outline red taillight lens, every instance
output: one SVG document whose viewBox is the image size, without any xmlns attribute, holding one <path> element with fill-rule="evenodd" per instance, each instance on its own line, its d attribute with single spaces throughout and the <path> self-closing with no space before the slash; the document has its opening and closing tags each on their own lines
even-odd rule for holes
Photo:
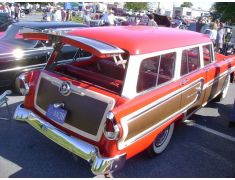
<svg viewBox="0 0 235 180">
<path fill-rule="evenodd" d="M 112 121 L 107 119 L 106 122 L 106 126 L 105 124 L 106 128 L 106 131 L 113 132 L 115 131 L 114 128 L 113 122 Z"/>
</svg>

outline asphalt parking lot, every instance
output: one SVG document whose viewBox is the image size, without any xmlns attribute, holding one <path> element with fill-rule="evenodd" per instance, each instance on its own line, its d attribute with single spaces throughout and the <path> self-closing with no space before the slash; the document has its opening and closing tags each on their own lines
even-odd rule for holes
<svg viewBox="0 0 235 180">
<path fill-rule="evenodd" d="M 226 178 L 235 177 L 235 127 L 229 127 L 229 120 L 232 112 L 235 95 L 235 84 L 230 86 L 228 96 L 220 103 L 210 103 L 205 107 L 198 111 L 195 115 L 191 116 L 187 122 L 181 124 L 176 127 L 171 141 L 168 147 L 163 154 L 153 159 L 148 158 L 144 152 L 127 161 L 124 168 L 119 171 L 112 174 L 113 177 L 126 178 L 145 178 L 143 177 L 156 178 L 173 177 L 177 178 L 181 177 L 208 178 L 214 177 L 215 178 L 221 177 Z M 35 130 L 29 125 L 25 123 L 15 121 L 11 120 L 0 120 L 0 177 L 5 178 L 9 177 L 14 178 L 42 178 L 59 177 L 64 178 L 69 177 L 73 178 L 78 177 L 86 178 L 97 177 L 91 173 L 89 164 L 83 160 L 74 156 L 66 150 L 57 145 L 45 137 Z M 13 95 L 9 97 L 10 110 L 13 113 L 16 106 L 23 100 L 23 96 L 17 96 Z M 4 106 L 0 110 L 0 116 L 7 116 Z"/>
</svg>

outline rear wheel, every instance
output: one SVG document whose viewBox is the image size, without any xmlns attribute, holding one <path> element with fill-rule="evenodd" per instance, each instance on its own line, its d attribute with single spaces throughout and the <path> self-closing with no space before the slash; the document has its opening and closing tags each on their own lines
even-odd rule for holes
<svg viewBox="0 0 235 180">
<path fill-rule="evenodd" d="M 166 148 L 169 143 L 173 133 L 174 127 L 174 123 L 173 123 L 167 127 L 159 134 L 158 135 L 154 141 L 149 147 L 147 150 L 148 155 L 151 157 L 153 157 L 163 152 Z"/>
<path fill-rule="evenodd" d="M 227 95 L 230 83 L 230 76 L 229 74 L 225 81 L 225 84 L 221 93 L 216 97 L 214 99 L 215 102 L 219 102 L 227 96 L 225 95 Z"/>
</svg>

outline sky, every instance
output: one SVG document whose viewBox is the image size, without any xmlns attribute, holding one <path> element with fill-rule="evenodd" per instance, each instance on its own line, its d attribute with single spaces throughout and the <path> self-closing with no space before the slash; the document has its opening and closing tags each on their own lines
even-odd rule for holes
<svg viewBox="0 0 235 180">
<path fill-rule="evenodd" d="M 213 4 L 214 3 L 213 1 L 209 1 L 205 0 L 206 1 L 201 2 L 203 1 L 189 1 L 192 2 L 193 6 L 193 8 L 199 8 L 199 7 L 203 10 L 209 10 Z M 189 2 L 187 1 L 163 1 L 159 3 L 162 5 L 159 5 L 163 8 L 169 9 L 167 8 L 172 7 L 173 7 L 173 3 L 176 7 L 178 7 L 184 2 Z"/>
<path fill-rule="evenodd" d="M 212 1 L 208 1 L 204 0 L 206 1 L 191 1 L 193 5 L 194 8 L 198 8 L 199 7 L 204 10 L 209 10 L 212 5 L 214 2 Z M 176 1 L 176 5 L 179 6 L 184 2 L 182 1 L 183 2 L 178 1 Z"/>
</svg>

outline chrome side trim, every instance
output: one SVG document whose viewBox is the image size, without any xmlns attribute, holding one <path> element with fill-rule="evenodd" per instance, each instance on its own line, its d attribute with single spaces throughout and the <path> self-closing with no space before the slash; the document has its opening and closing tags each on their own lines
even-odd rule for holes
<svg viewBox="0 0 235 180">
<path fill-rule="evenodd" d="M 59 145 L 80 157 L 90 163 L 91 163 L 91 171 L 95 174 L 97 175 L 111 172 L 115 171 L 119 169 L 124 165 L 126 158 L 125 159 L 125 154 L 118 155 L 114 157 L 110 158 L 106 158 L 101 156 L 99 152 L 98 148 L 84 141 L 74 137 L 68 135 L 58 129 L 31 111 L 31 110 L 24 108 L 22 104 L 17 107 L 15 112 L 14 115 L 14 119 L 27 122 L 37 130 L 50 139 Z"/>
<path fill-rule="evenodd" d="M 98 41 L 94 39 L 90 39 L 85 37 L 69 35 L 68 34 L 64 34 L 63 36 L 70 39 L 75 40 L 79 42 L 87 45 L 95 49 L 101 53 L 102 54 L 121 54 L 125 52 L 121 49 L 115 46 L 99 41 Z"/>
<path fill-rule="evenodd" d="M 206 83 L 206 86 L 203 88 L 205 89 L 212 85 L 217 81 L 224 77 L 225 76 L 230 74 L 230 71 L 228 70 L 226 71 L 225 71 L 218 76 L 216 77 L 212 80 Z"/>
<path fill-rule="evenodd" d="M 40 33 L 23 33 L 23 37 L 26 39 L 35 39 L 37 40 L 40 35 L 43 35 L 45 39 L 42 40 L 51 40 L 51 41 L 56 43 L 61 42 L 62 37 L 63 38 L 63 42 L 65 42 L 69 40 L 76 41 L 76 42 L 84 45 L 88 47 L 84 48 L 84 50 L 87 50 L 89 46 L 91 48 L 92 48 L 97 51 L 101 54 L 106 54 L 110 55 L 123 54 L 125 51 L 117 47 L 110 44 L 105 43 L 97 40 L 84 37 L 80 36 L 69 35 L 69 34 L 58 35 L 50 33 L 44 33 L 38 32 Z"/>
<path fill-rule="evenodd" d="M 36 68 L 41 66 L 45 66 L 46 64 L 47 63 L 43 63 L 41 64 L 33 65 L 21 67 L 17 67 L 8 69 L 0 70 L 0 74 L 1 73 L 7 72 L 20 70 L 30 68 Z"/>
</svg>

